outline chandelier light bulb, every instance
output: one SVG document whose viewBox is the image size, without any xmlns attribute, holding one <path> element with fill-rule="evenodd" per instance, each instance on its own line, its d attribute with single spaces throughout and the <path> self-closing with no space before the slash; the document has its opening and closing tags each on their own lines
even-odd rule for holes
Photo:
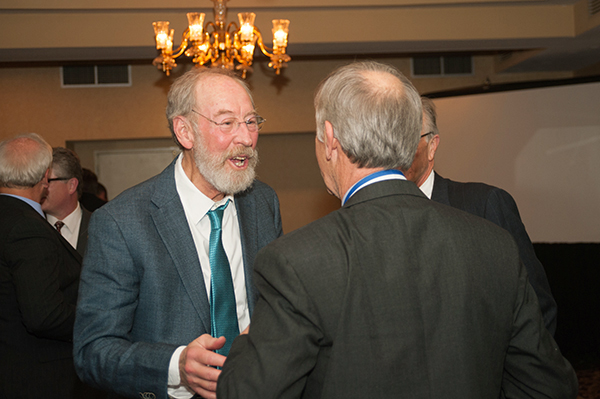
<svg viewBox="0 0 600 399">
<path fill-rule="evenodd" d="M 272 20 L 273 26 L 272 30 L 273 34 L 273 44 L 275 48 L 287 47 L 287 38 L 289 30 L 289 25 L 290 21 L 284 19 Z"/>
<path fill-rule="evenodd" d="M 157 49 L 161 50 L 163 49 L 167 49 L 167 44 L 169 37 L 169 21 L 159 21 L 153 23 L 154 28 L 155 32 L 156 44 Z"/>
<path fill-rule="evenodd" d="M 204 13 L 199 13 L 193 12 L 195 13 L 187 13 L 188 22 L 189 26 L 189 30 L 190 40 L 197 41 L 202 40 L 203 26 L 205 15 Z"/>
</svg>

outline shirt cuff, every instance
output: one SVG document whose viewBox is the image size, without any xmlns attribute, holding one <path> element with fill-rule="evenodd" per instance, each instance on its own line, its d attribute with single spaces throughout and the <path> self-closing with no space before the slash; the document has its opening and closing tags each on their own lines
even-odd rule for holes
<svg viewBox="0 0 600 399">
<path fill-rule="evenodd" d="M 168 389 L 167 393 L 170 398 L 179 399 L 189 399 L 195 394 L 185 386 L 181 385 L 181 381 L 179 369 L 179 362 L 180 356 L 183 351 L 186 347 L 185 346 L 181 346 L 176 349 L 171 358 L 169 366 L 168 381 Z"/>
</svg>

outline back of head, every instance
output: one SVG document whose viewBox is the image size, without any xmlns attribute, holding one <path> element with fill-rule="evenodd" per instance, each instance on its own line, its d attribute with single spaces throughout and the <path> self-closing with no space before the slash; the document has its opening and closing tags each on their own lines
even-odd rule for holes
<svg viewBox="0 0 600 399">
<path fill-rule="evenodd" d="M 332 124 L 335 135 L 349 159 L 360 167 L 373 168 L 408 168 L 411 164 L 418 144 L 422 123 L 421 101 L 417 91 L 409 80 L 394 67 L 376 62 L 367 61 L 354 63 L 337 69 L 322 82 L 315 97 L 317 136 L 321 142 L 324 138 L 324 125 L 326 120 Z"/>
<path fill-rule="evenodd" d="M 248 94 L 253 105 L 254 103 L 251 92 L 246 82 L 233 72 L 229 70 L 221 68 L 208 68 L 194 67 L 176 80 L 172 85 L 168 94 L 168 103 L 166 113 L 169 126 L 173 139 L 178 146 L 183 149 L 175 134 L 173 126 L 173 119 L 178 116 L 183 116 L 188 117 L 192 112 L 192 110 L 196 104 L 196 87 L 202 80 L 217 77 L 227 77 L 233 79 L 243 87 Z"/>
<path fill-rule="evenodd" d="M 96 192 L 96 196 L 105 201 L 108 201 L 107 189 L 106 188 L 103 184 L 98 182 L 98 188 Z"/>
<path fill-rule="evenodd" d="M 69 149 L 62 147 L 55 147 L 53 150 L 53 156 L 52 167 L 56 175 L 63 178 L 76 178 L 78 182 L 77 192 L 79 197 L 81 196 L 83 187 L 82 183 L 83 179 L 83 172 L 80 161 L 76 153 Z"/>
<path fill-rule="evenodd" d="M 52 159 L 52 148 L 42 137 L 34 133 L 27 133 L 4 141 L 0 143 L 0 187 L 13 188 L 29 188 L 33 187 L 43 179 L 46 172 L 51 165 Z"/>
<path fill-rule="evenodd" d="M 96 174 L 92 171 L 86 168 L 82 168 L 82 191 L 86 193 L 96 194 L 98 186 L 98 179 Z"/>
</svg>

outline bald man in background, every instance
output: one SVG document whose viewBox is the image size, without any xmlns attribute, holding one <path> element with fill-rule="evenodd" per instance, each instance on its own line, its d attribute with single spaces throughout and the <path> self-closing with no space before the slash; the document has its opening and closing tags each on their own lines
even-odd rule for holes
<svg viewBox="0 0 600 399">
<path fill-rule="evenodd" d="M 48 185 L 47 176 L 52 160 L 52 148 L 39 135 L 31 133 L 0 142 L 0 398 L 34 398 L 63 399 L 89 397 L 81 391 L 83 386 L 76 376 L 72 356 L 73 347 L 72 341 L 82 256 L 45 220 L 40 204 Z"/>
</svg>

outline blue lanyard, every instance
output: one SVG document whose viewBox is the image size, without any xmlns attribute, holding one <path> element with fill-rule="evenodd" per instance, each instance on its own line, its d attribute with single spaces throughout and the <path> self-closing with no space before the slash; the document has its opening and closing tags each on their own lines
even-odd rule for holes
<svg viewBox="0 0 600 399">
<path fill-rule="evenodd" d="M 383 176 L 392 175 L 399 175 L 404 176 L 402 172 L 398 170 L 394 169 L 387 169 L 389 170 L 384 170 L 373 173 L 363 178 L 353 185 L 348 191 L 344 197 L 342 201 L 342 206 L 344 206 L 348 199 L 357 191 L 367 185 L 374 180 Z"/>
</svg>

